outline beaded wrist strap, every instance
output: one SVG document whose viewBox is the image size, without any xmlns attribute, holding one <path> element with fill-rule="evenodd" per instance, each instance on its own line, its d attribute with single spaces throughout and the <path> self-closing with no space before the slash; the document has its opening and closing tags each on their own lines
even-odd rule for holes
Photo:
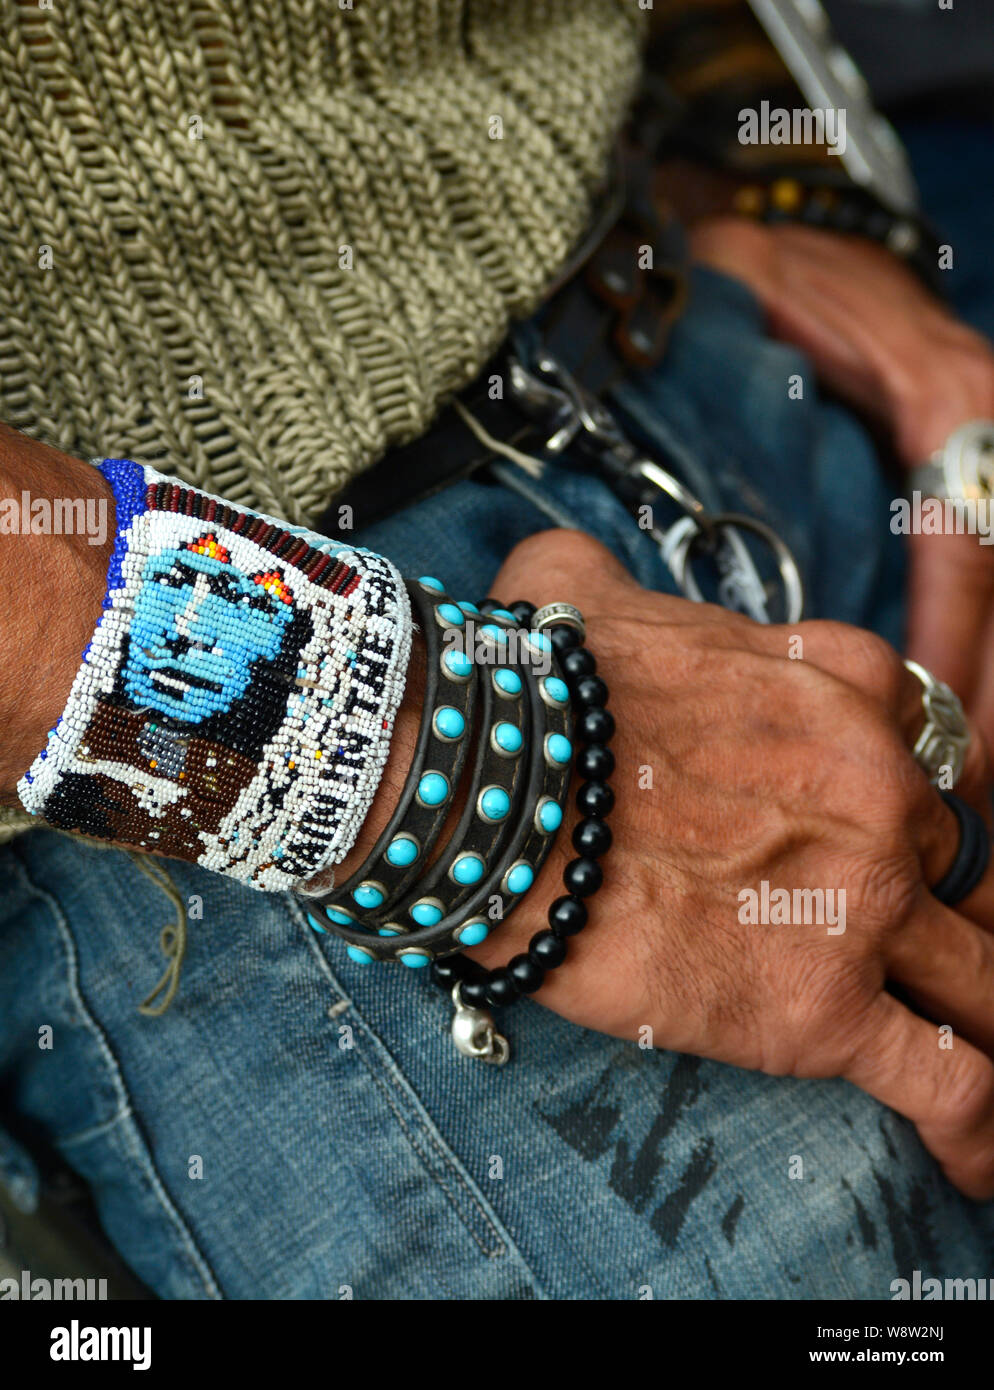
<svg viewBox="0 0 994 1390">
<path fill-rule="evenodd" d="M 388 753 L 395 714 L 402 697 L 410 646 L 410 607 L 402 580 L 390 561 L 228 504 L 126 459 L 97 463 L 114 490 L 116 534 L 101 617 L 85 652 L 64 712 L 17 790 L 26 809 L 58 827 L 187 859 L 266 891 L 294 887 L 346 856 L 372 800 Z"/>
</svg>

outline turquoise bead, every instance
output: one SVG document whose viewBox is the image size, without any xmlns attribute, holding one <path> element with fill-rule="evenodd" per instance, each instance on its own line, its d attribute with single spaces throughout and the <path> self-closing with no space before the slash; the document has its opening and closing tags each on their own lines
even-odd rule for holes
<svg viewBox="0 0 994 1390">
<path fill-rule="evenodd" d="M 421 968 L 429 964 L 431 958 L 425 954 L 404 953 L 399 958 L 404 965 L 410 968 Z"/>
<path fill-rule="evenodd" d="M 352 925 L 354 921 L 352 917 L 339 909 L 331 907 L 325 907 L 326 914 L 331 921 L 341 925 Z"/>
<path fill-rule="evenodd" d="M 478 606 L 471 602 L 467 601 L 460 601 L 458 605 L 461 610 L 467 614 L 472 614 L 476 615 L 480 613 Z"/>
<path fill-rule="evenodd" d="M 518 863 L 510 870 L 505 879 L 507 891 L 513 894 L 520 894 L 530 888 L 534 880 L 534 871 L 527 863 Z"/>
<path fill-rule="evenodd" d="M 374 956 L 363 948 L 352 945 L 348 945 L 346 949 L 350 959 L 360 964 L 365 964 L 373 962 Z"/>
<path fill-rule="evenodd" d="M 504 819 L 509 812 L 511 803 L 508 793 L 502 788 L 494 786 L 488 788 L 481 794 L 479 802 L 480 813 L 484 819 L 494 822 Z"/>
<path fill-rule="evenodd" d="M 484 873 L 485 863 L 479 855 L 472 853 L 468 853 L 458 856 L 454 862 L 450 871 L 452 878 L 459 884 L 468 885 L 478 882 Z"/>
<path fill-rule="evenodd" d="M 545 633 L 533 630 L 528 632 L 527 639 L 529 644 L 542 651 L 551 651 L 551 641 Z"/>
<path fill-rule="evenodd" d="M 517 673 L 507 668 L 499 668 L 493 674 L 494 685 L 503 693 L 509 695 L 516 695 L 520 694 L 522 687 L 521 679 Z"/>
<path fill-rule="evenodd" d="M 442 659 L 444 667 L 456 678 L 467 678 L 472 672 L 472 662 L 467 654 L 457 649 L 450 649 L 445 652 Z"/>
<path fill-rule="evenodd" d="M 538 811 L 538 821 L 541 829 L 547 833 L 551 833 L 559 829 L 563 818 L 563 810 L 556 801 L 549 799 L 541 804 Z"/>
<path fill-rule="evenodd" d="M 419 849 L 415 840 L 411 836 L 402 835 L 395 838 L 388 847 L 385 855 L 387 862 L 396 867 L 405 867 L 413 863 L 418 856 Z"/>
<path fill-rule="evenodd" d="M 511 612 L 502 608 L 492 609 L 490 616 L 501 618 L 513 624 L 517 627 L 518 625 L 517 620 Z"/>
<path fill-rule="evenodd" d="M 454 604 L 450 603 L 442 603 L 436 610 L 439 617 L 449 626 L 462 627 L 466 621 L 462 610 Z"/>
<path fill-rule="evenodd" d="M 463 945 L 472 946 L 479 944 L 487 938 L 490 929 L 482 922 L 477 921 L 469 924 L 461 929 L 457 934 L 458 939 Z"/>
<path fill-rule="evenodd" d="M 508 634 L 506 630 L 492 623 L 487 623 L 482 625 L 479 629 L 480 633 L 496 643 L 506 644 L 508 640 Z"/>
<path fill-rule="evenodd" d="M 523 738 L 520 728 L 508 722 L 501 722 L 495 726 L 493 734 L 494 740 L 499 748 L 508 753 L 518 753 L 523 745 Z"/>
<path fill-rule="evenodd" d="M 360 906 L 366 909 L 376 908 L 385 900 L 382 892 L 371 884 L 360 884 L 353 892 L 352 896 Z"/>
<path fill-rule="evenodd" d="M 444 586 L 441 581 L 434 577 L 430 576 L 420 576 L 418 582 L 424 587 L 439 592 L 444 592 Z"/>
<path fill-rule="evenodd" d="M 550 699 L 558 704 L 564 704 L 568 701 L 569 693 L 566 683 L 558 677 L 547 677 L 542 683 L 543 690 Z"/>
<path fill-rule="evenodd" d="M 557 764 L 563 764 L 568 762 L 572 753 L 572 746 L 569 740 L 564 735 L 556 733 L 548 736 L 546 746 L 548 757 Z"/>
<path fill-rule="evenodd" d="M 448 740 L 456 739 L 462 735 L 465 729 L 465 719 L 462 713 L 452 706 L 442 706 L 436 712 L 434 719 L 434 727 L 437 734 Z"/>
<path fill-rule="evenodd" d="M 425 805 L 434 806 L 442 804 L 447 798 L 449 791 L 449 785 L 446 778 L 442 774 L 435 772 L 430 772 L 423 775 L 419 782 L 418 791 L 418 796 Z"/>
<path fill-rule="evenodd" d="M 327 934 L 326 929 L 318 923 L 316 919 L 309 913 L 306 915 L 309 923 L 313 929 L 322 934 Z"/>
<path fill-rule="evenodd" d="M 428 927 L 436 925 L 442 918 L 442 911 L 436 904 L 423 900 L 414 904 L 410 910 L 410 915 L 415 922 L 422 926 Z"/>
<path fill-rule="evenodd" d="M 383 937 L 395 937 L 402 934 L 402 933 L 390 928 L 379 928 L 377 934 Z"/>
</svg>

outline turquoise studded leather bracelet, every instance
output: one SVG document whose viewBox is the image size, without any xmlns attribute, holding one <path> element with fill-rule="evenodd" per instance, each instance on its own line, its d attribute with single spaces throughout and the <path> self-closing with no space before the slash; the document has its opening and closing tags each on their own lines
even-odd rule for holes
<svg viewBox="0 0 994 1390">
<path fill-rule="evenodd" d="M 367 861 L 345 886 L 306 900 L 312 927 L 341 936 L 355 962 L 398 960 L 413 969 L 480 942 L 510 913 L 532 885 L 560 827 L 570 779 L 573 745 L 569 689 L 558 667 L 553 641 L 548 634 L 522 624 L 517 614 L 493 604 L 456 604 L 436 579 L 426 575 L 411 586 L 412 601 L 423 618 L 428 656 L 425 707 L 413 762 L 398 807 Z M 449 841 L 433 860 L 418 795 L 427 787 L 448 810 L 456 791 L 452 742 L 469 743 L 475 733 L 476 751 L 465 805 Z M 451 731 L 439 727 L 440 713 L 454 706 L 447 693 L 462 679 L 476 687 L 477 728 L 467 718 Z M 399 848 L 406 863 L 398 868 L 390 860 Z M 447 639 L 464 636 L 462 647 Z M 437 638 L 445 632 L 444 651 Z"/>
</svg>

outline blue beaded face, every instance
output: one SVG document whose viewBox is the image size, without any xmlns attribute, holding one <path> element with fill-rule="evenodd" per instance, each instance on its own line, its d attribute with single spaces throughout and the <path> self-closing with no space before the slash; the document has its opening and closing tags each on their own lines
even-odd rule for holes
<svg viewBox="0 0 994 1390">
<path fill-rule="evenodd" d="M 143 569 L 140 589 L 136 597 L 123 680 L 128 697 L 139 707 L 147 706 L 189 723 L 199 723 L 213 715 L 226 713 L 247 690 L 254 662 L 276 658 L 294 611 L 292 604 L 270 594 L 266 588 L 221 559 L 186 548 L 171 548 L 149 557 Z"/>
</svg>

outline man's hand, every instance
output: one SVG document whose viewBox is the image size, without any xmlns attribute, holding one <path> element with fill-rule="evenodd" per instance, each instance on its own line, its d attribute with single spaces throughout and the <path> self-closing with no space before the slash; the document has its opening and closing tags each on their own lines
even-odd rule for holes
<svg viewBox="0 0 994 1390">
<path fill-rule="evenodd" d="M 822 384 L 874 423 L 890 439 L 897 460 L 906 468 L 925 461 L 957 427 L 972 419 L 994 418 L 994 351 L 983 337 L 957 320 L 902 263 L 884 249 L 860 239 L 793 225 L 768 227 L 727 216 L 699 222 L 692 232 L 694 258 L 746 282 L 763 304 L 771 333 L 809 354 Z M 994 742 L 994 548 L 969 535 L 920 535 L 912 537 L 907 653 L 956 689 L 990 740 Z"/>
<path fill-rule="evenodd" d="M 956 820 L 909 754 L 921 721 L 920 687 L 887 644 L 864 631 L 826 622 L 767 628 L 715 607 L 660 596 L 641 589 L 599 544 L 578 533 L 559 531 L 532 537 L 513 550 L 492 588 L 502 601 L 569 599 L 581 608 L 617 722 L 614 845 L 604 860 L 605 886 L 591 904 L 591 922 L 536 998 L 577 1023 L 634 1040 L 648 1024 L 656 1047 L 685 1051 L 775 1074 L 846 1078 L 911 1119 L 954 1184 L 978 1199 L 994 1192 L 994 869 L 957 911 L 941 906 L 927 889 L 949 869 L 958 840 Z M 832 934 L 827 924 L 761 925 L 740 921 L 743 889 L 759 891 L 764 880 L 773 888 L 845 891 L 845 931 Z M 561 870 L 571 857 L 568 822 L 534 889 L 502 929 L 471 953 L 490 967 L 505 962 L 544 926 L 545 909 L 561 892 Z M 959 791 L 982 809 L 989 770 L 982 742 L 976 737 Z M 803 660 L 788 659 L 790 637 L 803 638 Z M 940 1046 L 942 1023 L 955 1030 L 952 1049 Z M 908 1004 L 887 991 L 899 985 Z"/>
<path fill-rule="evenodd" d="M 925 461 L 955 428 L 972 418 L 994 418 L 994 352 L 984 337 L 962 323 L 926 289 L 915 273 L 885 249 L 861 238 L 788 224 L 769 227 L 736 217 L 702 220 L 691 232 L 693 258 L 746 282 L 762 303 L 771 335 L 796 346 L 811 357 L 823 385 L 886 430 L 899 460 L 908 467 Z"/>
</svg>

